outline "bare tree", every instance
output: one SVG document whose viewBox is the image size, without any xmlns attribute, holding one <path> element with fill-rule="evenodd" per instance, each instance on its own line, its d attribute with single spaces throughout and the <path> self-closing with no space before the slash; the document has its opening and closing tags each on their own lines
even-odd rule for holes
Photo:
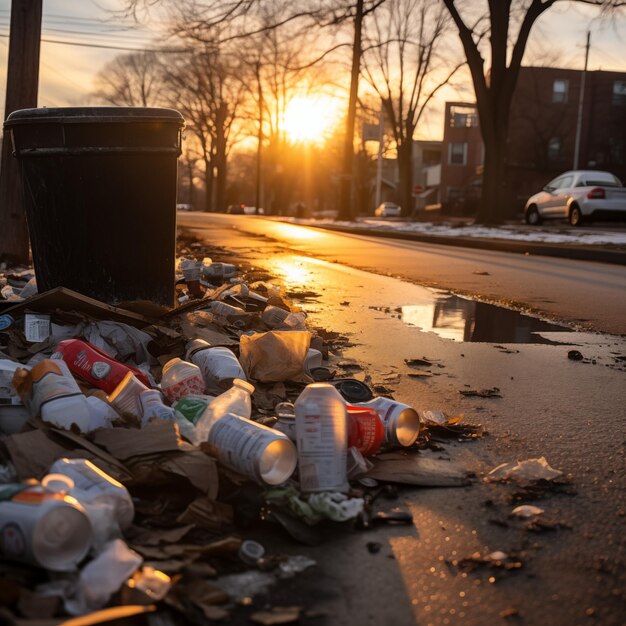
<svg viewBox="0 0 626 626">
<path fill-rule="evenodd" d="M 485 151 L 482 195 L 477 220 L 485 224 L 501 222 L 508 212 L 507 183 L 507 143 L 511 105 L 522 61 L 530 33 L 538 18 L 559 0 L 488 0 L 486 13 L 482 11 L 483 3 L 479 8 L 474 0 L 443 0 L 458 30 L 472 78 Z M 577 0 L 606 10 L 617 9 L 626 5 L 625 0 Z M 489 37 L 489 44 L 486 50 L 483 45 L 484 21 L 481 17 L 487 17 Z M 485 70 L 485 56 L 491 61 L 489 71 Z"/>
<path fill-rule="evenodd" d="M 363 71 L 369 83 L 377 93 L 396 146 L 399 172 L 399 198 L 403 215 L 410 215 L 413 208 L 413 139 L 417 126 L 436 93 L 451 80 L 455 73 L 465 64 L 465 60 L 454 62 L 450 49 L 445 47 L 445 35 L 449 32 L 450 18 L 444 6 L 437 0 L 390 0 L 373 17 L 363 56 Z"/>
<path fill-rule="evenodd" d="M 102 69 L 96 77 L 96 89 L 93 95 L 104 102 L 117 106 L 138 106 L 145 107 L 158 105 L 161 100 L 162 80 L 162 73 L 161 60 L 156 52 L 147 51 L 117 56 Z"/>
<path fill-rule="evenodd" d="M 197 138 L 205 168 L 205 183 L 206 191 L 205 210 L 224 210 L 226 201 L 227 161 L 232 142 L 231 132 L 244 95 L 244 86 L 239 76 L 238 67 L 239 62 L 235 56 L 215 46 L 204 44 L 192 53 L 171 56 L 163 74 L 167 102 L 182 113 L 186 120 L 187 130 Z"/>
</svg>

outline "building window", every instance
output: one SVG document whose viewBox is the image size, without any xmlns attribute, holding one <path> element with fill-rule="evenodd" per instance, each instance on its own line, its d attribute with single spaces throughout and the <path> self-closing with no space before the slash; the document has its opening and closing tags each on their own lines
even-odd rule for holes
<svg viewBox="0 0 626 626">
<path fill-rule="evenodd" d="M 569 81 L 564 79 L 558 79 L 553 81 L 552 103 L 566 103 L 568 99 L 568 93 Z"/>
<path fill-rule="evenodd" d="M 466 165 L 467 161 L 467 143 L 450 143 L 449 146 L 448 163 L 451 165 Z"/>
<path fill-rule="evenodd" d="M 561 142 L 560 138 L 556 137 L 551 137 L 548 143 L 548 158 L 551 160 L 555 160 L 559 158 L 561 153 Z"/>
<path fill-rule="evenodd" d="M 478 127 L 478 119 L 476 110 L 472 108 L 470 109 L 466 107 L 452 106 L 450 109 L 450 116 L 449 121 L 450 127 L 462 128 Z"/>
<path fill-rule="evenodd" d="M 612 100 L 612 104 L 617 105 L 626 105 L 626 81 L 618 80 L 613 82 Z"/>
</svg>

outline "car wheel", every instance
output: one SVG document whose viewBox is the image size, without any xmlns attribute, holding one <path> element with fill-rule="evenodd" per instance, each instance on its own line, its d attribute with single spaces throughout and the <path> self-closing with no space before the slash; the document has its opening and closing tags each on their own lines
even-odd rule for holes
<svg viewBox="0 0 626 626">
<path fill-rule="evenodd" d="M 582 213 L 580 209 L 577 205 L 571 205 L 569 213 L 569 224 L 575 227 L 580 226 L 583 222 L 583 217 Z"/>
<path fill-rule="evenodd" d="M 532 205 L 527 208 L 525 215 L 525 220 L 527 224 L 532 225 L 539 225 L 541 222 L 541 217 L 536 206 L 537 205 Z"/>
</svg>

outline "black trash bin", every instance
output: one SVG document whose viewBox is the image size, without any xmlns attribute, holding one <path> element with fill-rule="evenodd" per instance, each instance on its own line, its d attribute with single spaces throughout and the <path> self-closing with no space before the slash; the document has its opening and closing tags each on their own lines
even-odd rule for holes
<svg viewBox="0 0 626 626">
<path fill-rule="evenodd" d="M 78 108 L 43 108 L 19 110 L 10 114 L 4 125 L 5 137 L 12 142 L 14 155 L 19 159 L 26 213 L 39 293 L 61 285 L 111 304 L 132 300 L 149 300 L 170 306 L 174 302 L 176 215 L 177 159 L 181 152 L 181 140 L 184 121 L 179 112 L 170 109 L 118 107 L 82 107 Z"/>
</svg>

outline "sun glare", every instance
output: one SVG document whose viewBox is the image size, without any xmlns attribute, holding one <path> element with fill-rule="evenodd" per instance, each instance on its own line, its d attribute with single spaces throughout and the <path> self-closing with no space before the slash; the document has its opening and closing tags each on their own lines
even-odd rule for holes
<svg viewBox="0 0 626 626">
<path fill-rule="evenodd" d="M 283 121 L 283 128 L 290 140 L 296 142 L 304 142 L 319 143 L 323 141 L 338 121 L 340 114 L 337 100 L 328 96 L 303 96 L 292 99 L 285 110 Z"/>
</svg>

